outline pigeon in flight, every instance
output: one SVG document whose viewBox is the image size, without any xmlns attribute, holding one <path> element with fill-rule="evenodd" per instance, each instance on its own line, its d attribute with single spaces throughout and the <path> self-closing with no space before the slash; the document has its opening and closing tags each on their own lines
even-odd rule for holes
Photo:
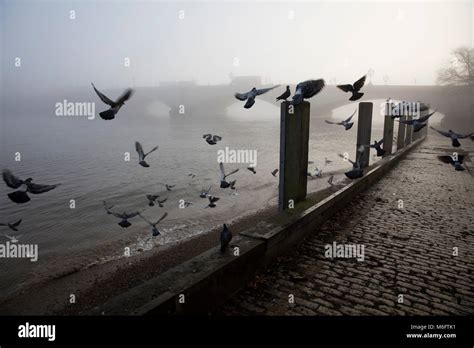
<svg viewBox="0 0 474 348">
<path fill-rule="evenodd" d="M 98 90 L 96 89 L 95 84 L 91 83 L 95 92 L 104 103 L 110 106 L 110 109 L 99 113 L 100 117 L 105 120 L 113 120 L 120 109 L 131 96 L 133 93 L 133 89 L 128 89 L 115 101 L 110 99 Z"/>
<path fill-rule="evenodd" d="M 246 168 L 254 174 L 256 174 L 256 171 L 254 167 L 251 166 Z"/>
<path fill-rule="evenodd" d="M 301 103 L 304 99 L 308 99 L 319 93 L 324 87 L 325 83 L 323 79 L 319 79 L 317 80 L 309 80 L 299 83 L 296 87 L 295 94 L 293 95 L 292 104 L 297 105 Z"/>
<path fill-rule="evenodd" d="M 166 190 L 168 191 L 172 191 L 172 187 L 173 188 L 177 185 L 171 185 L 163 183 L 159 183 L 164 186 L 165 186 Z"/>
<path fill-rule="evenodd" d="M 455 156 L 446 155 L 444 156 L 437 156 L 438 159 L 444 163 L 450 164 L 454 167 L 456 171 L 464 171 L 465 169 L 462 164 L 464 159 L 464 157 L 463 155 L 459 155 Z"/>
<path fill-rule="evenodd" d="M 10 236 L 6 234 L 3 235 L 11 241 L 11 243 L 17 243 L 19 240 L 17 238 L 22 236 L 20 235 L 16 236 L 18 237 L 12 236 Z"/>
<path fill-rule="evenodd" d="M 144 153 L 142 146 L 137 140 L 135 143 L 136 150 L 139 156 L 139 164 L 144 167 L 150 167 L 148 163 L 145 160 L 146 156 L 155 151 L 158 149 L 158 146 L 156 146 L 148 152 L 146 153 Z"/>
<path fill-rule="evenodd" d="M 112 215 L 116 217 L 121 219 L 121 221 L 117 224 L 123 228 L 127 228 L 132 225 L 128 220 L 141 214 L 139 212 L 127 213 L 126 212 L 120 213 L 111 212 Z"/>
<path fill-rule="evenodd" d="M 149 206 L 153 206 L 155 205 L 155 201 L 158 203 L 159 207 L 164 207 L 163 204 L 165 201 L 166 203 L 167 198 L 162 199 L 164 200 L 159 200 L 160 195 L 146 195 L 146 199 L 147 198 L 149 202 L 148 204 Z"/>
<path fill-rule="evenodd" d="M 224 179 L 227 179 L 225 178 L 235 173 L 239 170 L 238 168 L 227 174 L 225 173 L 224 166 L 222 162 L 219 163 L 220 171 L 220 187 L 223 188 L 227 188 L 231 186 L 232 186 L 231 189 L 234 186 L 236 181 L 228 182 Z"/>
<path fill-rule="evenodd" d="M 222 137 L 221 137 L 217 135 L 208 134 L 204 134 L 203 137 L 208 144 L 213 145 L 217 144 L 218 141 L 222 140 Z"/>
<path fill-rule="evenodd" d="M 167 217 L 168 213 L 166 211 L 156 222 L 152 222 L 145 218 L 143 215 L 139 214 L 140 217 L 149 224 L 152 228 L 152 236 L 156 236 L 160 235 L 160 233 L 156 226 L 157 225 L 164 219 Z"/>
<path fill-rule="evenodd" d="M 348 178 L 353 179 L 359 178 L 363 176 L 363 168 L 362 170 L 359 162 L 354 162 L 349 159 L 347 159 L 352 165 L 353 166 L 352 170 L 345 173 L 345 174 Z M 341 158 L 345 158 L 342 154 L 338 154 Z"/>
<path fill-rule="evenodd" d="M 343 125 L 346 131 L 352 128 L 354 122 L 350 122 L 352 118 L 355 114 L 357 111 L 357 109 L 356 109 L 351 116 L 347 118 L 347 119 L 340 122 L 334 122 L 326 120 L 325 121 L 326 123 L 330 124 Z"/>
<path fill-rule="evenodd" d="M 337 85 L 338 88 L 345 92 L 352 92 L 352 96 L 348 99 L 351 101 L 355 101 L 360 99 L 364 94 L 364 93 L 359 92 L 360 90 L 364 85 L 366 79 L 366 75 L 363 76 L 363 77 L 356 81 L 353 85 L 349 84 L 341 85 Z"/>
<path fill-rule="evenodd" d="M 208 197 L 209 203 L 207 207 L 213 208 L 216 207 L 215 201 L 216 203 L 220 198 L 212 196 L 213 195 L 208 195 Z"/>
<path fill-rule="evenodd" d="M 279 169 L 276 169 L 272 171 L 271 173 L 275 178 L 277 173 L 278 173 Z"/>
<path fill-rule="evenodd" d="M 221 231 L 220 238 L 220 243 L 221 245 L 220 250 L 221 254 L 224 254 L 229 244 L 232 239 L 232 233 L 225 223 L 224 225 L 223 223 L 223 230 Z"/>
<path fill-rule="evenodd" d="M 286 101 L 291 95 L 290 87 L 288 86 L 286 86 L 286 88 L 285 92 L 276 98 L 277 102 L 278 100 L 282 100 Z"/>
<path fill-rule="evenodd" d="M 326 166 L 331 163 L 334 161 L 330 160 L 326 157 L 325 158 L 325 166 Z"/>
<path fill-rule="evenodd" d="M 19 190 L 13 192 L 8 194 L 8 197 L 14 202 L 20 204 L 30 201 L 30 198 L 27 193 L 38 194 L 44 193 L 52 190 L 62 184 L 47 185 L 43 185 L 34 183 L 32 178 L 28 178 L 24 180 L 20 179 L 14 175 L 6 168 L 2 173 L 3 179 L 8 187 Z"/>
<path fill-rule="evenodd" d="M 370 148 L 372 148 L 376 149 L 377 153 L 377 157 L 380 157 L 384 155 L 386 151 L 385 150 L 381 148 L 381 144 L 382 145 L 384 141 L 383 137 L 380 141 L 374 141 L 374 144 L 370 145 Z"/>
<path fill-rule="evenodd" d="M 106 213 L 110 215 L 111 214 L 112 214 L 111 208 L 112 209 L 114 205 L 108 205 L 106 201 L 104 199 L 103 204 L 104 208 L 106 211 Z"/>
<path fill-rule="evenodd" d="M 454 147 L 460 147 L 461 145 L 458 140 L 459 139 L 463 139 L 469 137 L 474 134 L 474 133 L 472 133 L 465 135 L 460 134 L 456 133 L 451 130 L 450 130 L 447 132 L 435 129 L 434 127 L 429 127 L 436 131 L 440 134 L 451 139 L 453 148 Z"/>
<path fill-rule="evenodd" d="M 209 194 L 211 189 L 212 185 L 207 189 L 208 190 L 202 189 L 200 195 L 201 198 L 205 198 L 211 195 Z"/>
<path fill-rule="evenodd" d="M 197 175 L 193 173 L 189 173 L 188 176 L 192 178 L 190 179 L 194 179 Z"/>
<path fill-rule="evenodd" d="M 330 186 L 331 186 L 335 185 L 333 183 L 334 175 L 332 175 L 328 178 L 328 182 Z"/>
<path fill-rule="evenodd" d="M 17 227 L 21 224 L 22 220 L 23 219 L 19 219 L 19 220 L 13 223 L 0 223 L 0 226 L 6 226 L 8 227 L 12 230 L 17 232 L 18 231 Z"/>
<path fill-rule="evenodd" d="M 249 92 L 243 93 L 235 93 L 235 97 L 239 100 L 244 101 L 246 101 L 244 108 L 248 109 L 252 107 L 254 105 L 256 96 L 261 95 L 279 86 L 280 85 L 276 85 L 276 86 L 268 88 L 260 89 L 256 89 L 254 86 Z"/>
<path fill-rule="evenodd" d="M 193 205 L 193 203 L 188 201 L 184 201 L 183 203 L 185 208 L 190 207 L 188 206 Z"/>
<path fill-rule="evenodd" d="M 427 125 L 426 121 L 435 113 L 437 112 L 436 109 L 435 111 L 423 117 L 417 118 L 419 119 L 407 120 L 399 120 L 398 122 L 409 125 L 412 125 L 413 127 L 413 131 L 416 132 L 420 131 L 423 128 Z"/>
</svg>

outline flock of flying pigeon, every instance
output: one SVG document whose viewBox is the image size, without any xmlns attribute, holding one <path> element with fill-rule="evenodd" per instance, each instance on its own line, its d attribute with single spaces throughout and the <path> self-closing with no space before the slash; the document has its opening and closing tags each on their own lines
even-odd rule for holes
<svg viewBox="0 0 474 348">
<path fill-rule="evenodd" d="M 56 188 L 62 184 L 39 184 L 33 183 L 33 178 L 21 179 L 11 173 L 8 169 L 3 169 L 2 176 L 5 184 L 14 191 L 7 195 L 10 200 L 18 204 L 24 204 L 31 200 L 28 193 L 36 195 L 48 192 Z M 144 210 L 140 212 L 136 211 L 131 213 L 114 211 L 112 206 L 103 200 L 103 206 L 107 214 L 111 215 L 120 219 L 118 225 L 125 229 L 132 225 L 128 220 L 138 216 L 150 225 L 153 237 L 160 235 L 157 225 L 168 216 L 167 211 L 156 221 L 149 220 L 143 214 Z M 324 88 L 325 84 L 323 79 L 309 80 L 297 84 L 291 103 L 295 106 L 316 95 Z M 99 113 L 101 118 L 109 121 L 114 119 L 119 111 L 133 94 L 134 90 L 128 89 L 114 102 L 96 88 L 92 82 L 92 87 L 100 99 L 111 108 Z M 254 88 L 244 93 L 235 93 L 235 98 L 241 101 L 245 101 L 244 108 L 249 109 L 255 104 L 256 97 L 277 88 L 278 86 L 260 89 Z M 366 75 L 352 84 L 338 85 L 337 87 L 344 92 L 351 93 L 349 101 L 357 101 L 364 95 L 361 91 L 365 83 Z M 225 171 L 222 161 L 219 165 L 220 173 L 220 188 L 225 189 L 230 188 L 231 194 L 236 195 L 236 180 L 229 180 L 228 177 L 238 172 L 238 168 L 229 172 Z M 138 163 L 143 167 L 147 168 L 151 166 L 146 160 L 147 156 L 159 149 L 157 145 L 149 151 L 145 152 L 140 142 L 136 141 L 135 146 L 138 157 Z M 414 132 L 418 132 L 426 126 L 428 120 L 436 111 L 430 114 L 413 120 L 397 120 L 413 127 Z M 453 147 L 460 147 L 459 140 L 472 136 L 472 134 L 464 135 L 456 133 L 451 130 L 447 132 L 430 127 L 440 134 L 451 139 Z M 348 178 L 355 179 L 363 176 L 363 171 L 361 163 L 352 161 L 339 153 L 339 156 L 350 162 L 353 166 L 351 170 L 345 173 Z M 437 156 L 442 162 L 451 164 L 458 171 L 464 170 L 462 164 L 464 156 L 460 155 L 452 156 Z M 232 238 L 232 232 L 225 223 L 220 235 L 221 253 L 225 253 Z M 209 203 L 205 208 L 215 208 L 220 198 L 210 194 L 212 185 L 206 189 L 202 189 L 199 195 L 203 200 L 207 198 Z M 149 207 L 163 207 L 168 198 L 160 198 L 160 194 L 147 194 L 146 198 Z M 376 156 L 384 156 L 385 150 L 381 147 L 383 139 L 371 145 L 363 145 L 357 150 L 362 153 L 365 147 L 376 149 Z M 348 118 L 339 122 L 325 121 L 329 124 L 342 125 L 347 132 L 355 123 L 351 121 L 357 110 L 357 108 Z M 222 140 L 221 136 L 213 134 L 204 134 L 203 139 L 210 145 L 215 145 Z M 7 227 L 11 230 L 17 232 L 22 220 L 11 223 L 0 223 L 0 226 Z M 291 95 L 290 86 L 286 86 L 286 90 L 275 99 L 286 101 Z M 308 172 L 308 178 L 322 178 L 322 170 L 316 167 L 314 174 Z M 168 191 L 172 191 L 175 185 L 160 183 Z M 14 243 L 18 241 L 15 237 L 4 234 Z M 255 167 L 248 167 L 249 171 L 256 175 Z M 333 175 L 328 178 L 328 184 L 333 185 Z M 277 177 L 278 169 L 271 171 L 272 176 Z M 184 201 L 184 207 L 191 206 L 192 202 Z M 325 166 L 333 162 L 325 158 Z M 194 178 L 197 174 L 189 173 L 189 177 Z M 395 118 L 400 116 L 391 116 Z"/>
</svg>

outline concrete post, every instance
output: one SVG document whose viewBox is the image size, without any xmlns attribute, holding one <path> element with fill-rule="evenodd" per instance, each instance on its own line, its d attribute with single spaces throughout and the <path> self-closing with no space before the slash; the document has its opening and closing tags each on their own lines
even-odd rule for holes
<svg viewBox="0 0 474 348">
<path fill-rule="evenodd" d="M 370 148 L 366 146 L 361 154 L 358 150 L 361 145 L 370 145 L 371 141 L 372 114 L 373 110 L 373 103 L 365 102 L 360 102 L 358 110 L 358 123 L 356 155 L 356 160 L 360 163 L 362 168 L 366 168 L 369 164 L 370 154 Z"/>
<path fill-rule="evenodd" d="M 409 125 L 407 125 L 406 128 L 405 142 L 405 146 L 407 146 L 411 144 L 412 142 L 413 130 L 413 126 Z M 410 120 L 414 119 L 412 118 L 414 117 L 410 115 L 405 119 Z"/>
<path fill-rule="evenodd" d="M 383 157 L 391 155 L 393 150 L 393 137 L 394 121 L 395 120 L 390 117 L 391 112 L 389 111 L 393 108 L 391 102 L 390 104 L 386 103 L 386 110 L 384 120 L 384 127 L 383 136 L 384 140 L 383 144 L 383 148 L 385 151 L 385 153 Z"/>
<path fill-rule="evenodd" d="M 295 107 L 289 102 L 281 102 L 281 109 L 280 147 L 279 210 L 281 211 L 292 207 L 292 205 L 305 200 L 307 192 L 308 154 L 309 140 L 310 103 L 305 101 Z"/>
<path fill-rule="evenodd" d="M 406 125 L 403 123 L 399 122 L 397 140 L 397 150 L 399 150 L 405 146 L 405 141 Z M 398 119 L 401 121 L 402 119 L 403 121 L 406 120 L 406 116 L 402 116 Z"/>
</svg>

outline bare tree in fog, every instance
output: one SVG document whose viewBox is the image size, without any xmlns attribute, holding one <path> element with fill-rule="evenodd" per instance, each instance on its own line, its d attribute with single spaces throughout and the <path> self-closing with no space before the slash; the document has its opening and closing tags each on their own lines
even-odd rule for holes
<svg viewBox="0 0 474 348">
<path fill-rule="evenodd" d="M 474 48 L 463 46 L 453 50 L 451 59 L 446 62 L 446 65 L 438 70 L 437 83 L 441 85 L 474 85 Z"/>
</svg>

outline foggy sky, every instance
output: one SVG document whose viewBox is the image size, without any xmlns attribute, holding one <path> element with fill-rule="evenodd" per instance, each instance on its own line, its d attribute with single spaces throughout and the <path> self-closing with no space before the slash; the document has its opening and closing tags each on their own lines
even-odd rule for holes
<svg viewBox="0 0 474 348">
<path fill-rule="evenodd" d="M 93 80 L 101 88 L 157 85 L 160 81 L 181 80 L 193 80 L 201 84 L 229 83 L 229 73 L 236 75 L 259 75 L 264 77 L 264 82 L 294 83 L 305 79 L 323 77 L 329 82 L 334 77 L 338 83 L 354 81 L 370 69 L 374 70 L 373 83 L 384 84 L 383 76 L 389 76 L 388 84 L 415 84 L 434 84 L 437 70 L 448 57 L 451 50 L 462 45 L 473 46 L 474 29 L 473 25 L 474 1 L 402 2 L 362 1 L 330 2 L 262 2 L 250 1 L 228 2 L 68 1 L 26 1 L 0 0 L 2 68 L 2 87 L 50 89 L 86 86 Z M 14 57 L 21 57 L 22 67 L 14 68 Z M 131 67 L 124 67 L 124 58 L 129 56 Z M 75 20 L 69 19 L 71 10 L 75 11 Z M 184 10 L 184 18 L 179 20 L 180 10 Z M 234 66 L 234 58 L 239 60 L 239 66 Z M 294 11 L 294 20 L 290 19 L 290 11 Z"/>
</svg>

